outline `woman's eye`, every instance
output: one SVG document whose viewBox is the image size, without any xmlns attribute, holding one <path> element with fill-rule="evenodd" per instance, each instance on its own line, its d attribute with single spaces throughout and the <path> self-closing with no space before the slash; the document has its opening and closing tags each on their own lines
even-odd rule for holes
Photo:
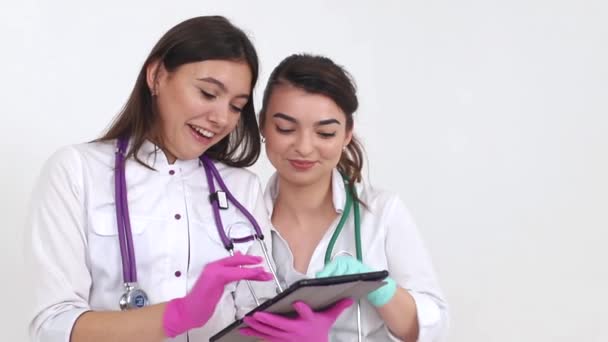
<svg viewBox="0 0 608 342">
<path fill-rule="evenodd" d="M 276 129 L 279 133 L 286 134 L 293 132 L 294 132 L 294 129 L 288 129 L 282 128 L 278 126 L 276 126 Z"/>
<path fill-rule="evenodd" d="M 329 133 L 323 132 L 318 132 L 318 136 L 319 135 L 323 138 L 330 138 L 335 136 L 336 134 L 336 132 Z"/>
<path fill-rule="evenodd" d="M 202 95 L 207 99 L 212 100 L 216 98 L 216 96 L 212 94 L 201 89 L 201 91 L 200 89 Z"/>
<path fill-rule="evenodd" d="M 233 112 L 236 113 L 241 113 L 243 110 L 243 108 L 233 105 L 230 106 L 230 107 Z"/>
</svg>

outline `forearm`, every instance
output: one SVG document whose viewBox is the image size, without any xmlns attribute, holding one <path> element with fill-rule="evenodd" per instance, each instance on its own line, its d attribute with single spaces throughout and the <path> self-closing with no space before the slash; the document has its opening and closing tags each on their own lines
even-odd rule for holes
<svg viewBox="0 0 608 342">
<path fill-rule="evenodd" d="M 107 341 L 122 342 L 160 342 L 166 339 L 163 328 L 162 321 L 166 303 L 162 303 L 139 309 L 127 311 L 110 311 L 98 312 L 92 311 L 82 314 L 75 323 L 71 335 L 70 342 L 103 342 Z"/>
<path fill-rule="evenodd" d="M 386 304 L 378 308 L 377 311 L 387 326 L 391 333 L 403 341 L 410 342 L 417 341 L 419 332 L 417 313 L 416 305 L 413 297 L 404 289 L 397 286 L 397 290 L 393 298 Z"/>
</svg>

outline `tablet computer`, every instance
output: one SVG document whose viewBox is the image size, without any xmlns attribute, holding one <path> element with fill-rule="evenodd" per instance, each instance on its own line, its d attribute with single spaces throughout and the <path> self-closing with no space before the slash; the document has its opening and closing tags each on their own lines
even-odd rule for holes
<svg viewBox="0 0 608 342">
<path fill-rule="evenodd" d="M 323 310 L 331 306 L 338 301 L 345 298 L 351 298 L 357 300 L 385 284 L 383 280 L 388 276 L 388 271 L 378 271 L 365 273 L 319 278 L 303 279 L 294 283 L 281 293 L 261 304 L 245 315 L 249 316 L 259 311 L 263 311 L 288 316 L 297 314 L 291 305 L 298 300 L 306 303 L 315 311 Z M 240 318 L 210 338 L 210 342 L 257 341 L 257 338 L 244 336 L 239 333 L 239 329 L 247 326 Z"/>
</svg>

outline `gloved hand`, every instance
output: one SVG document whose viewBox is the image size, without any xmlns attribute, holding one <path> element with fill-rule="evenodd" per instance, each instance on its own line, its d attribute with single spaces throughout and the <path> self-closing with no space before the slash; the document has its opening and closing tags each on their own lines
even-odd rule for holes
<svg viewBox="0 0 608 342">
<path fill-rule="evenodd" d="M 173 299 L 167 303 L 163 316 L 163 329 L 167 337 L 174 337 L 194 328 L 203 326 L 210 318 L 224 291 L 225 285 L 235 281 L 247 279 L 252 280 L 267 281 L 273 279 L 271 274 L 265 271 L 263 267 L 243 268 L 239 266 L 259 264 L 263 259 L 257 256 L 246 255 L 236 252 L 234 256 L 221 259 L 206 265 L 192 289 L 185 297 Z"/>
<path fill-rule="evenodd" d="M 287 318 L 282 316 L 264 312 L 257 312 L 250 316 L 245 317 L 243 321 L 249 326 L 240 330 L 241 335 L 257 337 L 269 342 L 306 342 L 310 341 L 321 342 L 327 342 L 328 338 L 329 332 L 336 320 L 342 312 L 353 304 L 353 299 L 347 298 L 339 301 L 330 308 L 321 312 L 315 312 L 306 304 L 302 302 L 296 302 L 292 305 L 298 314 L 297 318 Z"/>
<path fill-rule="evenodd" d="M 317 278 L 353 274 L 370 272 L 374 271 L 359 261 L 355 258 L 350 256 L 343 255 L 336 257 L 319 272 L 316 274 Z M 374 291 L 369 293 L 367 297 L 370 303 L 376 307 L 382 306 L 389 302 L 395 294 L 397 289 L 397 284 L 392 278 L 388 277 L 384 280 L 387 284 Z"/>
</svg>

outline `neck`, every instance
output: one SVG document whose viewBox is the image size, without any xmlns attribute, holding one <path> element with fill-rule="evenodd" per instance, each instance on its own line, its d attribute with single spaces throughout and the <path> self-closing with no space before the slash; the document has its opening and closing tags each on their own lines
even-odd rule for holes
<svg viewBox="0 0 608 342">
<path fill-rule="evenodd" d="M 162 149 L 162 150 L 164 153 L 168 163 L 170 165 L 174 164 L 177 159 L 177 158 L 170 153 L 170 152 L 165 149 Z"/>
<path fill-rule="evenodd" d="M 156 145 L 164 154 L 169 165 L 170 165 L 174 164 L 177 159 L 165 146 L 159 134 L 155 134 L 153 133 L 149 135 L 147 139 Z"/>
<path fill-rule="evenodd" d="M 311 219 L 330 216 L 335 216 L 335 208 L 333 204 L 331 181 L 331 174 L 314 184 L 300 185 L 292 183 L 283 178 L 279 177 L 279 193 L 276 199 L 273 212 L 273 218 L 279 213 L 282 215 L 288 215 L 297 226 L 306 226 Z"/>
</svg>

